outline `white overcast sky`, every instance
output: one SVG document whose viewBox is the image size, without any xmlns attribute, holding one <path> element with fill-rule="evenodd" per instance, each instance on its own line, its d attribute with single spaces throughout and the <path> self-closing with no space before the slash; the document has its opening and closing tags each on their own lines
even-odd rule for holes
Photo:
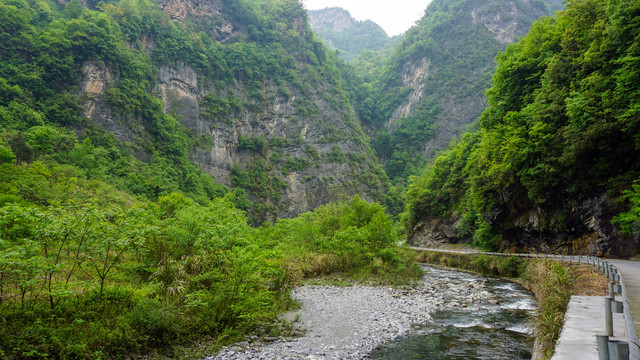
<svg viewBox="0 0 640 360">
<path fill-rule="evenodd" d="M 391 36 L 397 35 L 404 32 L 414 25 L 416 21 L 420 19 L 431 0 L 301 0 L 307 9 L 312 10 L 322 9 L 328 7 L 341 7 L 349 11 L 356 20 L 372 20 L 378 24 Z"/>
</svg>

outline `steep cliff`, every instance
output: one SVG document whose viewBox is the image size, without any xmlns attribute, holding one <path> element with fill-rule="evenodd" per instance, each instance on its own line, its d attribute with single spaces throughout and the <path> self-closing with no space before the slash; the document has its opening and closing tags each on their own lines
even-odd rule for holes
<svg viewBox="0 0 640 360">
<path fill-rule="evenodd" d="M 308 10 L 308 14 L 310 19 L 310 26 L 327 45 L 329 48 L 338 50 L 341 58 L 347 61 L 354 59 L 362 52 L 367 50 L 374 51 L 389 52 L 401 42 L 402 36 L 389 37 L 385 31 L 377 24 L 371 20 L 359 21 L 355 20 L 348 11 L 338 7 L 332 7 L 319 10 Z"/>
<path fill-rule="evenodd" d="M 281 217 L 289 217 L 314 208 L 329 201 L 338 194 L 363 194 L 366 198 L 382 200 L 381 194 L 385 192 L 384 173 L 378 168 L 372 151 L 341 88 L 336 60 L 313 36 L 308 25 L 306 16 L 296 2 L 290 2 L 283 8 L 263 4 L 261 10 L 274 15 L 271 21 L 277 26 L 287 25 L 291 40 L 298 42 L 298 47 L 286 49 L 281 38 L 267 41 L 256 39 L 260 46 L 277 46 L 289 53 L 287 60 L 287 72 L 283 78 L 268 71 L 252 85 L 237 75 L 230 84 L 207 86 L 208 73 L 199 74 L 184 64 L 173 64 L 160 67 L 158 73 L 158 86 L 167 111 L 177 114 L 184 124 L 209 141 L 210 145 L 197 147 L 193 152 L 193 160 L 219 182 L 232 188 L 244 189 L 254 204 L 253 211 L 259 221 Z M 248 36 L 250 42 L 254 36 L 252 32 L 267 31 L 252 24 L 246 25 L 247 17 L 237 15 L 239 9 L 226 9 L 223 4 L 206 14 L 193 10 L 198 8 L 196 4 L 177 12 L 186 14 L 186 19 L 197 18 L 192 24 L 202 23 L 202 18 L 220 16 L 227 21 L 218 27 L 236 29 L 239 37 Z M 212 36 L 220 33 L 217 27 Z M 261 61 L 249 58 L 244 61 Z M 161 3 L 166 12 L 167 6 Z"/>
<path fill-rule="evenodd" d="M 371 90 L 359 92 L 359 102 L 373 105 L 359 108 L 363 123 L 374 132 L 378 132 L 375 146 L 391 178 L 405 178 L 414 173 L 416 163 L 433 158 L 434 154 L 445 147 L 452 138 L 461 134 L 477 119 L 485 107 L 484 92 L 490 85 L 491 74 L 495 66 L 494 58 L 499 51 L 525 33 L 534 19 L 552 13 L 543 1 L 481 0 L 461 0 L 451 1 L 435 0 L 428 5 L 423 18 L 405 34 L 405 39 L 387 61 L 383 71 L 372 84 Z"/>
<path fill-rule="evenodd" d="M 635 114 L 640 101 L 637 96 L 640 80 L 637 64 L 638 5 L 623 1 L 601 2 L 593 0 L 568 1 L 567 9 L 537 22 L 518 43 L 509 45 L 498 57 L 492 86 L 487 92 L 487 108 L 479 118 L 477 130 L 461 137 L 439 156 L 410 186 L 407 196 L 407 230 L 412 242 L 421 243 L 472 241 L 482 248 L 509 251 L 531 251 L 628 257 L 640 251 L 640 232 L 637 227 L 640 210 L 640 146 L 637 136 L 640 124 Z"/>
<path fill-rule="evenodd" d="M 20 3 L 22 17 L 13 32 L 24 37 L 54 37 L 59 44 L 55 51 L 48 49 L 49 44 L 33 47 L 29 41 L 11 41 L 9 52 L 2 54 L 5 66 L 0 67 L 0 87 L 35 95 L 26 99 L 39 120 L 35 122 L 12 122 L 3 114 L 0 132 L 3 138 L 23 138 L 43 125 L 48 132 L 67 134 L 72 129 L 86 148 L 88 157 L 104 159 L 93 171 L 128 191 L 154 199 L 171 191 L 184 191 L 203 203 L 221 192 L 212 179 L 236 192 L 236 205 L 248 211 L 256 224 L 279 217 L 290 217 L 346 195 L 359 194 L 368 199 L 394 204 L 385 194 L 388 180 L 357 120 L 343 85 L 343 64 L 311 31 L 306 13 L 299 1 L 192 0 L 129 1 L 96 4 L 92 2 L 81 3 L 74 0 L 60 5 L 60 15 Z M 72 142 L 70 149 L 52 149 L 58 162 L 89 164 L 75 155 Z M 38 82 L 22 81 L 35 72 L 23 64 L 45 64 Z M 0 111 L 13 102 L 27 103 L 9 92 L 9 97 L 0 99 Z M 5 131 L 5 124 L 14 130 L 16 134 Z M 57 15 L 62 21 L 51 21 Z"/>
</svg>

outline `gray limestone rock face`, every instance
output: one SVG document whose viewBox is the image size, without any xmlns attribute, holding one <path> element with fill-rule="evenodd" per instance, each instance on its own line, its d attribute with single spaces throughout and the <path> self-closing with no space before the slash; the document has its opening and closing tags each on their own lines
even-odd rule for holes
<svg viewBox="0 0 640 360">
<path fill-rule="evenodd" d="M 321 10 L 309 10 L 310 20 L 310 24 L 313 29 L 318 29 L 329 30 L 335 32 L 341 32 L 353 26 L 356 22 L 348 11 L 337 7 L 334 7 Z"/>
<path fill-rule="evenodd" d="M 359 124 L 351 105 L 328 78 L 309 70 L 310 65 L 298 54 L 291 54 L 290 72 L 295 73 L 295 81 L 265 74 L 261 88 L 249 87 L 242 78 L 225 78 L 224 82 L 216 80 L 216 74 L 206 74 L 185 62 L 155 64 L 156 83 L 150 94 L 162 101 L 164 111 L 182 123 L 192 137 L 194 145 L 189 151 L 190 160 L 224 186 L 245 189 L 249 199 L 265 210 L 253 216 L 257 223 L 282 217 L 291 217 L 331 201 L 358 194 L 370 200 L 384 192 L 384 174 L 380 169 L 368 139 Z M 77 93 L 84 106 L 84 115 L 122 141 L 131 144 L 138 158 L 147 162 L 151 156 L 142 150 L 153 137 L 146 133 L 144 121 L 132 118 L 123 119 L 110 109 L 107 101 L 109 90 L 117 86 L 119 76 L 112 68 L 100 62 L 87 62 L 83 68 L 84 78 Z M 243 42 L 247 26 L 236 21 L 222 0 L 160 0 L 159 5 L 177 25 L 201 31 L 221 44 L 236 36 Z M 145 35 L 129 46 L 131 50 L 152 56 L 156 45 L 153 37 Z M 298 14 L 296 18 L 290 19 L 291 28 L 304 40 L 309 27 L 306 16 Z M 233 101 L 232 110 L 211 111 L 211 101 Z M 255 140 L 262 144 L 259 149 L 247 147 L 246 142 Z M 237 179 L 240 172 L 249 180 L 239 184 Z"/>
<path fill-rule="evenodd" d="M 614 216 L 622 212 L 615 200 L 606 193 L 584 198 L 565 199 L 562 206 L 557 205 L 542 207 L 525 200 L 515 194 L 507 193 L 502 195 L 502 203 L 498 204 L 495 211 L 484 215 L 484 219 L 496 229 L 500 229 L 500 234 L 503 250 L 509 252 L 532 253 L 549 253 L 619 257 L 625 254 L 636 254 L 640 249 L 640 236 L 622 235 L 612 221 Z M 417 223 L 408 241 L 415 246 L 427 247 L 464 241 L 456 231 L 457 217 L 449 217 L 444 219 L 425 218 Z"/>
</svg>

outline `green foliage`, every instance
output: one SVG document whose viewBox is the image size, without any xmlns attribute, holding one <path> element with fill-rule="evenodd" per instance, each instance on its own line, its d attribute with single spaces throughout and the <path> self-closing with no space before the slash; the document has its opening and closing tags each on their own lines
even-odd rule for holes
<svg viewBox="0 0 640 360">
<path fill-rule="evenodd" d="M 11 163 L 15 162 L 16 158 L 16 157 L 11 148 L 1 141 L 0 142 L 0 164 L 7 163 Z"/>
<path fill-rule="evenodd" d="M 359 278 L 368 278 L 394 282 L 408 280 L 420 273 L 411 260 L 412 256 L 396 246 L 397 236 L 392 220 L 386 215 L 382 206 L 376 203 L 370 204 L 357 196 L 347 201 L 329 204 L 293 219 L 280 220 L 272 226 L 264 226 L 259 229 L 267 244 L 272 244 L 275 251 L 281 251 L 289 264 L 287 276 L 299 280 L 304 278 L 335 273 L 350 274 Z"/>
<path fill-rule="evenodd" d="M 512 256 L 506 257 L 481 254 L 475 255 L 454 254 L 428 251 L 421 251 L 418 255 L 417 260 L 424 263 L 440 265 L 450 267 L 463 269 L 490 276 L 513 277 L 515 278 L 528 276 L 529 268 L 532 263 L 529 259 Z"/>
<path fill-rule="evenodd" d="M 568 199 L 586 197 L 608 192 L 616 195 L 629 188 L 640 170 L 637 159 L 640 155 L 637 121 L 633 120 L 638 100 L 634 95 L 638 90 L 640 73 L 628 66 L 637 49 L 634 36 L 640 32 L 632 14 L 637 13 L 637 5 L 620 2 L 606 3 L 588 0 L 568 2 L 566 11 L 558 12 L 555 17 L 541 19 L 534 24 L 528 35 L 499 54 L 492 87 L 487 93 L 488 108 L 480 117 L 478 130 L 455 143 L 418 177 L 414 179 L 407 195 L 408 230 L 423 216 L 447 216 L 456 211 L 464 220 L 459 229 L 466 234 L 475 233 L 474 238 L 478 245 L 494 248 L 500 247 L 496 229 L 506 225 L 522 212 L 535 207 L 544 213 L 565 207 Z M 625 231 L 632 231 L 634 219 L 633 190 L 624 197 L 632 202 L 632 210 L 617 217 L 617 221 Z M 503 213 L 507 215 L 488 224 L 477 220 L 487 213 Z M 541 224 L 539 230 L 554 231 L 566 219 Z"/>
<path fill-rule="evenodd" d="M 501 246 L 500 241 L 500 236 L 487 222 L 482 219 L 478 219 L 476 222 L 476 229 L 473 235 L 473 245 L 483 250 L 488 251 L 496 251 L 500 250 Z"/>
<path fill-rule="evenodd" d="M 304 158 L 296 158 L 288 157 L 286 161 L 283 166 L 282 171 L 284 174 L 293 172 L 302 171 L 304 170 L 311 165 L 311 163 L 308 159 Z"/>
<path fill-rule="evenodd" d="M 397 233 L 381 205 L 368 203 L 357 197 L 345 202 L 326 205 L 311 213 L 256 229 L 248 225 L 246 214 L 234 207 L 235 198 L 231 194 L 202 206 L 180 192 L 163 196 L 154 204 L 117 191 L 102 182 L 88 179 L 78 169 L 35 162 L 29 165 L 0 164 L 0 179 L 5 196 L 0 204 L 0 315 L 5 321 L 0 331 L 0 350 L 5 357 L 93 358 L 98 357 L 123 358 L 166 349 L 203 338 L 218 338 L 225 343 L 230 331 L 239 334 L 261 328 L 268 329 L 278 314 L 290 306 L 289 290 L 306 276 L 338 274 L 388 283 L 407 283 L 420 275 L 410 252 L 396 247 Z"/>
<path fill-rule="evenodd" d="M 621 199 L 628 200 L 631 205 L 630 210 L 614 217 L 613 222 L 619 224 L 623 233 L 628 234 L 636 235 L 640 233 L 640 184 L 637 180 L 633 185 L 633 190 L 626 190 Z"/>
<path fill-rule="evenodd" d="M 266 150 L 266 142 L 264 137 L 258 136 L 246 137 L 240 134 L 238 138 L 238 144 L 237 146 L 238 150 L 246 150 L 255 152 L 261 154 Z"/>
<path fill-rule="evenodd" d="M 528 267 L 528 278 L 534 280 L 539 287 L 536 295 L 540 300 L 534 320 L 534 324 L 546 356 L 551 357 L 553 354 L 553 349 L 562 329 L 565 313 L 575 285 L 575 276 L 570 269 L 558 262 L 545 260 Z"/>
<path fill-rule="evenodd" d="M 326 161 L 332 163 L 341 163 L 346 161 L 346 157 L 345 156 L 340 150 L 340 148 L 336 145 L 334 145 L 331 150 L 325 154 Z"/>
<path fill-rule="evenodd" d="M 201 202 L 223 194 L 224 190 L 189 161 L 186 154 L 192 142 L 186 129 L 172 116 L 163 113 L 163 104 L 151 94 L 155 79 L 153 65 L 145 54 L 127 45 L 133 22 L 137 22 L 136 39 L 141 33 L 141 27 L 151 31 L 152 23 L 162 23 L 165 16 L 160 9 L 144 1 L 125 1 L 120 4 L 102 4 L 98 10 L 83 10 L 79 2 L 73 1 L 65 5 L 61 13 L 47 3 L 15 1 L 1 4 L 3 14 L 17 13 L 13 18 L 1 17 L 0 22 L 13 40 L 6 42 L 0 55 L 0 137 L 10 148 L 18 163 L 29 163 L 37 159 L 80 167 L 91 177 L 107 181 L 121 189 L 153 199 L 164 193 L 180 190 Z M 120 125 L 119 136 L 128 131 L 130 138 L 136 138 L 135 144 L 126 144 L 111 134 L 101 131 L 82 117 L 81 99 L 76 96 L 84 68 L 87 64 L 103 70 L 109 83 L 109 74 L 117 74 L 117 82 L 105 90 L 106 101 Z M 11 156 L 4 150 L 7 159 Z"/>
<path fill-rule="evenodd" d="M 203 119 L 213 122 L 223 122 L 230 124 L 233 120 L 232 116 L 237 115 L 242 111 L 243 107 L 242 101 L 237 96 L 233 94 L 228 98 L 221 98 L 214 92 L 209 92 L 203 97 L 199 103 Z"/>
</svg>

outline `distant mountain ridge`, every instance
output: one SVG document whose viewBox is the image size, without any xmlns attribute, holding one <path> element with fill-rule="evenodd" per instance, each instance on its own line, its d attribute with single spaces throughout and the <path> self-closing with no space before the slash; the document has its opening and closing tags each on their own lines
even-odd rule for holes
<svg viewBox="0 0 640 360">
<path fill-rule="evenodd" d="M 351 15 L 349 11 L 339 7 L 330 7 L 319 10 L 308 10 L 307 12 L 310 18 L 310 24 L 312 28 L 317 31 L 331 31 L 338 32 L 345 31 L 357 23 L 357 22 Z"/>
<path fill-rule="evenodd" d="M 348 11 L 339 7 L 331 7 L 319 10 L 307 10 L 311 27 L 328 46 L 339 51 L 339 56 L 344 60 L 348 61 L 354 59 L 364 50 L 381 51 L 387 50 L 390 51 L 401 41 L 402 36 L 389 37 L 385 30 L 376 23 L 370 20 L 360 21 L 354 19 Z"/>
</svg>

